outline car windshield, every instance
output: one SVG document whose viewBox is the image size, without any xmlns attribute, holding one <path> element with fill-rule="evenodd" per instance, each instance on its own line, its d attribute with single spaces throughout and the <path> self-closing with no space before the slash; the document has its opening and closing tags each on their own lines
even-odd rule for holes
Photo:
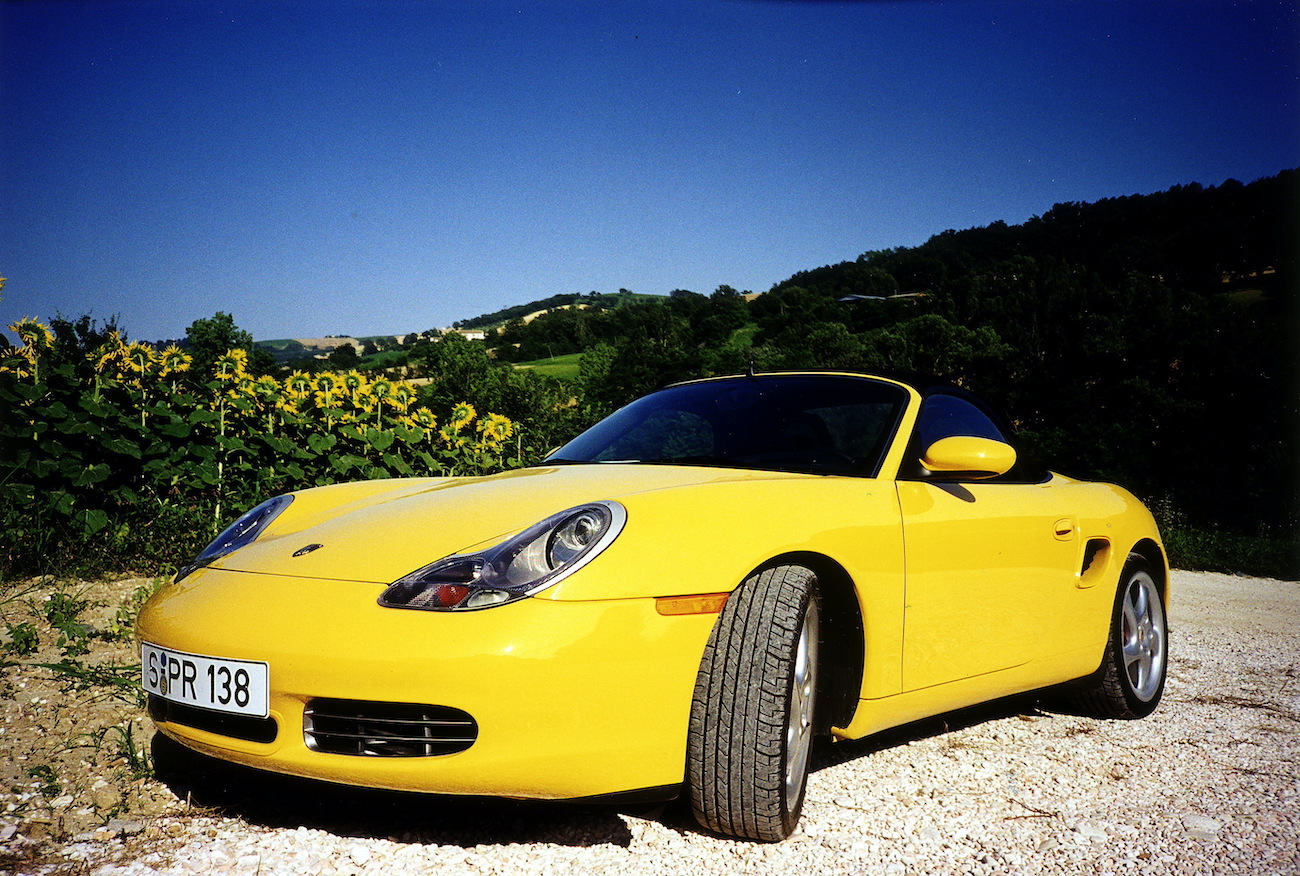
<svg viewBox="0 0 1300 876">
<path fill-rule="evenodd" d="M 906 392 L 897 385 L 861 377 L 838 375 L 768 375 L 699 382 L 667 388 L 635 401 L 600 422 L 550 455 L 544 463 L 630 463 L 695 465 L 828 474 L 875 476 L 906 400 Z"/>
</svg>

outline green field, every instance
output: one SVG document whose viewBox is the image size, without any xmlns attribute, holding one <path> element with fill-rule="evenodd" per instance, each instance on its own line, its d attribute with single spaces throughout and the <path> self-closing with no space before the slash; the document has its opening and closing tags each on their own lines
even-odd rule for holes
<svg viewBox="0 0 1300 876">
<path fill-rule="evenodd" d="M 582 353 L 573 353 L 564 355 L 515 364 L 514 368 L 534 370 L 542 374 L 562 380 L 572 380 L 577 379 Z"/>
</svg>

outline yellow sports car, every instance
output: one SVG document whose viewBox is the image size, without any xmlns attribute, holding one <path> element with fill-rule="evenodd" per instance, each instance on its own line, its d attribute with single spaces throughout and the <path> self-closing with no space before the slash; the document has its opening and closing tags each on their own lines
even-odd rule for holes
<svg viewBox="0 0 1300 876">
<path fill-rule="evenodd" d="M 488 477 L 382 480 L 315 488 L 272 499 L 242 516 L 146 605 L 138 620 L 143 680 L 153 718 L 163 733 L 207 755 L 265 769 L 354 785 L 454 794 L 556 799 L 688 796 L 699 822 L 718 833 L 773 842 L 791 834 L 800 816 L 813 737 L 857 738 L 913 720 L 1010 694 L 1056 686 L 1093 714 L 1134 719 L 1155 709 L 1166 679 L 1167 562 L 1151 514 L 1127 491 L 1037 470 L 1017 454 L 1004 423 L 976 397 L 952 386 L 843 373 L 770 373 L 695 381 L 666 388 L 622 408 L 533 467 Z"/>
</svg>

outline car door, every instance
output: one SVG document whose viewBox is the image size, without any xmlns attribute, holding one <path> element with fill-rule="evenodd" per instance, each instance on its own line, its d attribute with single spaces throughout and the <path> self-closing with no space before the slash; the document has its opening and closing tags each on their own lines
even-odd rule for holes
<svg viewBox="0 0 1300 876">
<path fill-rule="evenodd" d="M 1067 615 L 1061 608 L 1074 589 L 1072 572 L 1077 527 L 1058 491 L 1021 467 L 993 480 L 930 478 L 918 464 L 897 485 L 903 524 L 905 552 L 904 690 L 913 690 L 1018 666 L 1050 650 Z M 961 434 L 1010 442 L 993 417 L 968 397 L 942 393 L 925 398 L 909 454 L 916 461 L 934 441 Z"/>
</svg>

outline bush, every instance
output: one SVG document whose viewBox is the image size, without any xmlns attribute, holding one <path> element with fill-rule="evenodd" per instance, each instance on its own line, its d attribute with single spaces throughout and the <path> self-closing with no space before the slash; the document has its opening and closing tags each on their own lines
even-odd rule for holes
<svg viewBox="0 0 1300 876">
<path fill-rule="evenodd" d="M 184 561 L 237 513 L 269 496 L 305 487 L 365 478 L 476 474 L 498 470 L 516 462 L 510 455 L 514 423 L 492 412 L 481 417 L 469 404 L 456 405 L 443 423 L 416 402 L 416 389 L 409 383 L 350 372 L 294 373 L 282 380 L 249 374 L 246 350 L 233 349 L 216 359 L 209 373 L 195 374 L 190 356 L 174 346 L 160 352 L 145 344 L 125 342 L 115 329 L 93 337 L 94 346 L 59 342 L 46 326 L 27 319 L 12 326 L 24 346 L 0 350 L 0 574 L 93 573 Z"/>
</svg>

